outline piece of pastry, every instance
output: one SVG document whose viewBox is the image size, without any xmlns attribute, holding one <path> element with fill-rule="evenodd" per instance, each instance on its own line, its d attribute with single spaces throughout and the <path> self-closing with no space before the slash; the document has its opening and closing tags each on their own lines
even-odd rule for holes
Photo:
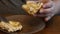
<svg viewBox="0 0 60 34">
<path fill-rule="evenodd" d="M 34 1 L 27 1 L 26 4 L 22 5 L 22 7 L 28 14 L 33 15 L 38 12 L 39 8 L 40 10 L 41 8 L 43 4 L 44 3 L 38 3 Z"/>
<path fill-rule="evenodd" d="M 0 29 L 5 30 L 8 32 L 14 32 L 22 29 L 22 26 L 20 22 L 13 21 L 9 21 L 9 23 L 2 21 L 0 23 Z"/>
</svg>

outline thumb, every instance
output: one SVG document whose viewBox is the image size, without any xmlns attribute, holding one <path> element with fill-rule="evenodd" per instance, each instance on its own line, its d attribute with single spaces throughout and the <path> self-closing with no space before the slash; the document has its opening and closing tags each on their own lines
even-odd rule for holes
<svg viewBox="0 0 60 34">
<path fill-rule="evenodd" d="M 52 18 L 50 17 L 46 17 L 45 20 L 46 22 L 50 20 Z"/>
<path fill-rule="evenodd" d="M 53 13 L 50 17 L 50 15 L 44 18 L 46 19 L 43 19 L 47 22 L 48 21 L 55 15 Z"/>
</svg>

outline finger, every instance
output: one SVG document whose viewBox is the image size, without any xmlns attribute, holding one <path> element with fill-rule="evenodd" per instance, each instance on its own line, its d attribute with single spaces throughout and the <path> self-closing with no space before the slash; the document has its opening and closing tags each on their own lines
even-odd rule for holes
<svg viewBox="0 0 60 34">
<path fill-rule="evenodd" d="M 38 12 L 41 13 L 51 13 L 52 10 L 53 12 L 54 7 L 50 7 L 52 8 L 44 9 L 42 9 Z"/>
<path fill-rule="evenodd" d="M 49 15 L 45 18 L 45 20 L 46 22 L 50 20 L 54 15 L 55 14 L 51 14 Z"/>
<path fill-rule="evenodd" d="M 47 9 L 45 8 L 49 8 L 53 6 L 53 2 L 51 1 L 49 2 L 44 4 L 43 7 L 43 8 Z"/>
<path fill-rule="evenodd" d="M 43 14 L 36 14 L 33 16 L 38 17 L 45 17 L 47 15 Z"/>
</svg>

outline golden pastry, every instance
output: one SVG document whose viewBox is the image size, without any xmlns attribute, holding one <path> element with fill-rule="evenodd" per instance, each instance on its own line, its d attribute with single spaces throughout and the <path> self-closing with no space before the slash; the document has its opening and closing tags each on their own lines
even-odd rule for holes
<svg viewBox="0 0 60 34">
<path fill-rule="evenodd" d="M 38 12 L 39 8 L 40 10 L 41 8 L 43 4 L 44 3 L 37 3 L 33 1 L 27 1 L 26 4 L 22 5 L 22 7 L 28 14 L 33 15 Z"/>
<path fill-rule="evenodd" d="M 0 27 L 2 30 L 6 30 L 8 32 L 14 32 L 18 30 L 21 30 L 22 28 L 22 24 L 21 26 L 20 22 L 12 21 L 10 21 L 7 23 L 3 21 L 0 22 Z"/>
</svg>

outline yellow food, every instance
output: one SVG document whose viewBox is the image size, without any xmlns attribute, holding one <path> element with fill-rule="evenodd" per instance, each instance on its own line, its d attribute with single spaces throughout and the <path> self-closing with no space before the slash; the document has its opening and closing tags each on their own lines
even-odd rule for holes
<svg viewBox="0 0 60 34">
<path fill-rule="evenodd" d="M 27 1 L 26 4 L 22 5 L 22 7 L 25 11 L 26 9 L 26 12 L 32 15 L 33 15 L 38 12 L 39 8 L 40 10 L 41 8 L 43 4 L 44 3 L 37 3 L 33 1 Z"/>
<path fill-rule="evenodd" d="M 19 22 L 9 21 L 9 25 L 10 24 L 15 27 L 19 26 L 21 24 Z"/>
<path fill-rule="evenodd" d="M 18 30 L 21 30 L 22 28 L 22 24 L 21 26 L 20 22 L 12 21 L 7 22 L 9 23 L 2 21 L 0 23 L 0 28 L 7 30 L 9 32 L 14 32 Z"/>
</svg>

